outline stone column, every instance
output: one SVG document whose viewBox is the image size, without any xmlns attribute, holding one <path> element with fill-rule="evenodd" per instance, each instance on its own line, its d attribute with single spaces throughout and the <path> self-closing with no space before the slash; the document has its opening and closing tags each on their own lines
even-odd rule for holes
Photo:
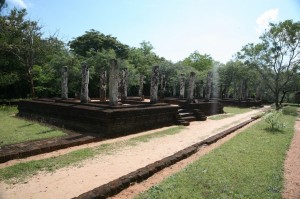
<svg viewBox="0 0 300 199">
<path fill-rule="evenodd" d="M 120 84 L 120 94 L 122 102 L 124 100 L 126 100 L 127 96 L 127 81 L 128 73 L 127 68 L 125 68 L 121 70 L 120 79 L 121 77 Z"/>
<path fill-rule="evenodd" d="M 164 98 L 165 86 L 165 82 L 166 84 L 165 79 L 165 75 L 163 74 L 161 74 L 160 89 L 160 98 L 163 99 Z"/>
<path fill-rule="evenodd" d="M 61 98 L 64 99 L 68 99 L 68 67 L 66 66 L 65 65 L 62 69 L 61 80 Z"/>
<path fill-rule="evenodd" d="M 188 103 L 192 103 L 192 102 L 194 98 L 194 87 L 195 77 L 195 73 L 193 72 L 191 72 L 190 75 L 188 87 L 187 92 L 187 101 Z"/>
<path fill-rule="evenodd" d="M 174 98 L 176 95 L 176 84 L 174 82 L 173 87 L 173 92 L 172 93 L 174 94 L 172 94 Z"/>
<path fill-rule="evenodd" d="M 184 74 L 181 74 L 180 77 L 179 81 L 180 85 L 180 93 L 179 97 L 180 99 L 184 99 L 185 87 L 185 79 Z"/>
<path fill-rule="evenodd" d="M 100 74 L 100 80 L 99 93 L 100 101 L 106 101 L 106 95 L 107 79 L 107 71 L 105 70 L 103 71 L 101 71 Z"/>
<path fill-rule="evenodd" d="M 109 80 L 109 104 L 110 106 L 114 106 L 118 105 L 118 86 L 119 72 L 118 68 L 117 61 L 116 59 L 111 59 L 110 62 Z"/>
<path fill-rule="evenodd" d="M 205 101 L 209 101 L 211 95 L 211 91 L 212 77 L 212 73 L 210 70 L 207 75 L 206 87 L 205 92 Z"/>
<path fill-rule="evenodd" d="M 155 104 L 153 103 L 157 103 L 158 88 L 159 78 L 159 66 L 154 66 L 152 69 L 151 85 L 150 90 L 150 103 Z"/>
<path fill-rule="evenodd" d="M 144 75 L 142 74 L 140 74 L 139 83 L 139 88 L 138 95 L 139 97 L 143 97 L 143 89 L 144 79 Z"/>
<path fill-rule="evenodd" d="M 81 89 L 81 93 L 80 97 L 81 103 L 88 103 L 89 98 L 88 94 L 89 95 L 88 85 L 89 83 L 89 69 L 88 65 L 84 62 L 81 66 L 82 66 L 82 80 Z"/>
</svg>

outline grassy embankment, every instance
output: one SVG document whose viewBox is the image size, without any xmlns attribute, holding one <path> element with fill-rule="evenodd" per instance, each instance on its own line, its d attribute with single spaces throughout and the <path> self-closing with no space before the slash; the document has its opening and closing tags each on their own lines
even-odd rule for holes
<svg viewBox="0 0 300 199">
<path fill-rule="evenodd" d="M 15 117 L 16 113 L 18 112 L 16 106 L 0 106 L 0 147 L 6 145 L 24 142 L 27 141 L 37 140 L 49 138 L 63 136 L 67 134 L 63 132 L 32 121 L 25 120 Z"/>
<path fill-rule="evenodd" d="M 210 118 L 208 119 L 216 120 L 220 120 L 226 118 L 231 117 L 235 115 L 244 113 L 254 110 L 250 108 L 245 108 L 233 107 L 225 106 L 227 107 L 223 107 L 225 108 L 223 109 L 225 113 L 224 114 L 220 114 L 208 117 Z"/>
<path fill-rule="evenodd" d="M 264 121 L 260 121 L 210 153 L 190 165 L 180 172 L 168 178 L 158 185 L 153 187 L 146 192 L 141 194 L 138 198 L 206 198 L 249 198 L 253 199 L 270 198 L 281 198 L 281 192 L 283 188 L 283 170 L 284 160 L 294 132 L 294 125 L 297 113 L 295 107 L 284 107 L 283 114 L 279 118 L 279 123 L 284 122 L 285 129 L 279 130 L 271 130 L 270 125 Z"/>
</svg>

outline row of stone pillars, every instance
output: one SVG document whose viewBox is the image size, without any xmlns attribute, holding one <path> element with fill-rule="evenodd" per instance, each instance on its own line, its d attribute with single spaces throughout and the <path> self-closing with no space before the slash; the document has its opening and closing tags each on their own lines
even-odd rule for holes
<svg viewBox="0 0 300 199">
<path fill-rule="evenodd" d="M 109 105 L 114 106 L 118 105 L 118 97 L 120 92 L 121 100 L 125 100 L 127 97 L 127 69 L 123 69 L 121 73 L 121 78 L 119 78 L 119 70 L 117 60 L 113 59 L 110 60 L 109 83 Z M 89 68 L 86 63 L 82 63 L 82 78 L 80 99 L 81 103 L 88 103 L 89 99 L 89 92 L 88 88 L 89 80 Z M 159 72 L 159 66 L 154 66 L 152 70 L 151 82 L 150 95 L 150 103 L 157 103 L 158 99 Z M 68 69 L 65 65 L 62 70 L 62 92 L 61 96 L 63 100 L 68 98 L 68 84 L 67 86 L 68 78 Z M 187 102 L 191 103 L 193 100 L 194 91 L 195 73 L 191 71 L 190 75 L 189 82 L 187 90 Z M 106 75 L 107 77 L 106 71 L 100 74 L 100 99 L 101 101 L 105 100 L 106 94 Z M 185 76 L 181 75 L 180 80 L 180 98 L 183 99 L 184 97 L 184 77 Z"/>
</svg>

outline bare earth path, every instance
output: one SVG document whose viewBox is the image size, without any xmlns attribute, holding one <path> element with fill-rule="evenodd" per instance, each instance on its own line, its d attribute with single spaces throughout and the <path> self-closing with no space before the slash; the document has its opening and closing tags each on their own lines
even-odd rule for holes
<svg viewBox="0 0 300 199">
<path fill-rule="evenodd" d="M 93 159 L 88 160 L 82 163 L 80 167 L 71 167 L 60 169 L 53 173 L 41 173 L 30 179 L 27 182 L 10 185 L 0 181 L 0 198 L 72 198 L 117 178 L 177 152 L 178 151 L 200 141 L 236 124 L 248 120 L 252 116 L 256 115 L 263 110 L 259 109 L 221 120 L 208 120 L 204 122 L 193 122 L 184 130 L 177 134 L 152 139 L 148 142 L 132 146 L 125 147 L 121 150 L 109 155 L 102 155 Z M 127 139 L 126 137 L 121 139 Z M 65 153 L 63 151 L 59 153 Z"/>
<path fill-rule="evenodd" d="M 287 156 L 285 161 L 284 170 L 285 188 L 282 195 L 284 199 L 299 199 L 300 197 L 300 120 L 299 117 L 295 124 L 295 133 L 291 143 L 290 148 L 287 153 Z"/>
</svg>

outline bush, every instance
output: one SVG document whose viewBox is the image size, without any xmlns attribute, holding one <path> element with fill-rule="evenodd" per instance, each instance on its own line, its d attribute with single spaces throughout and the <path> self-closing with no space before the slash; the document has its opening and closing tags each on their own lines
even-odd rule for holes
<svg viewBox="0 0 300 199">
<path fill-rule="evenodd" d="M 269 112 L 262 118 L 264 119 L 266 123 L 270 124 L 270 130 L 273 131 L 279 131 L 285 128 L 286 124 L 281 121 L 280 120 L 280 116 L 282 116 L 282 112 L 281 110 L 279 111 L 273 110 Z"/>
</svg>

